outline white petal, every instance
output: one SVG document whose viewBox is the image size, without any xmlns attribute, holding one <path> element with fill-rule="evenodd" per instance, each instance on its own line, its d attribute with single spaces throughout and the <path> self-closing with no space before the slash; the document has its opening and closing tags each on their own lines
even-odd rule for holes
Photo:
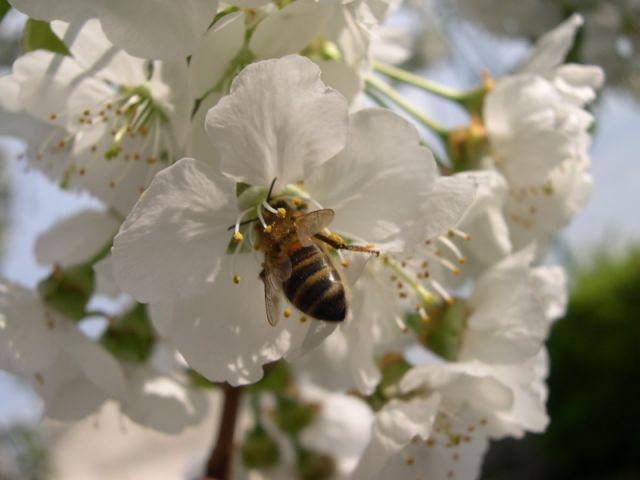
<svg viewBox="0 0 640 480">
<path fill-rule="evenodd" d="M 106 37 L 98 20 L 91 19 L 82 24 L 76 24 L 70 25 L 63 22 L 52 22 L 51 28 L 63 41 L 68 48 L 73 58 L 89 76 L 99 76 L 120 85 L 136 85 L 145 83 L 145 60 L 132 57 L 117 47 Z"/>
<path fill-rule="evenodd" d="M 350 105 L 352 104 L 358 94 L 362 92 L 363 88 L 363 80 L 357 70 L 339 61 L 330 61 L 314 60 L 320 68 L 322 72 L 322 80 L 329 86 L 335 89 L 344 95 Z"/>
<path fill-rule="evenodd" d="M 106 397 L 122 401 L 127 398 L 127 386 L 123 371 L 117 360 L 103 348 L 96 343 L 86 337 L 74 327 L 66 333 L 60 346 L 61 350 L 65 351 L 80 369 L 86 378 L 100 389 Z"/>
<path fill-rule="evenodd" d="M 437 178 L 432 191 L 428 194 L 425 204 L 426 208 L 424 214 L 427 218 L 427 223 L 423 238 L 431 239 L 438 235 L 446 233 L 448 229 L 457 226 L 476 198 L 476 194 L 478 181 L 473 174 L 468 175 L 461 174 Z"/>
<path fill-rule="evenodd" d="M 113 266 L 111 253 L 94 264 L 93 268 L 95 275 L 95 293 L 101 295 L 111 298 L 115 298 L 122 293 L 115 281 L 113 273 Z"/>
<path fill-rule="evenodd" d="M 96 16 L 100 21 L 107 37 L 114 43 L 133 55 L 145 58 L 186 58 L 200 39 L 213 19 L 219 3 L 214 0 L 184 0 L 178 3 L 153 0 L 139 0 L 135 2 L 129 2 L 125 0 L 113 0 L 109 2 L 78 0 L 68 0 L 61 2 L 50 2 L 38 0 L 14 0 L 14 6 L 34 18 L 46 20 L 63 20 L 74 23 L 79 23 Z"/>
<path fill-rule="evenodd" d="M 234 224 L 238 213 L 232 184 L 221 178 L 209 167 L 192 159 L 184 159 L 159 173 L 125 221 L 114 241 L 113 253 L 114 275 L 120 288 L 142 302 L 161 302 L 180 296 L 192 295 L 203 290 L 213 281 L 219 268 L 221 256 L 225 256 L 230 237 L 226 227 Z"/>
<path fill-rule="evenodd" d="M 289 56 L 280 59 L 257 62 L 245 68 L 234 80 L 230 95 L 223 98 L 207 114 L 206 125 L 209 136 L 220 154 L 220 168 L 223 173 L 238 181 L 265 187 L 276 177 L 280 186 L 307 178 L 309 172 L 325 162 L 343 148 L 347 133 L 347 105 L 345 99 L 338 93 L 326 87 L 320 80 L 320 69 L 308 59 L 296 56 Z"/>
<path fill-rule="evenodd" d="M 530 283 L 530 265 L 533 254 L 533 248 L 527 248 L 505 259 L 488 270 L 478 281 L 469 302 L 472 312 L 468 320 L 468 327 L 464 336 L 460 354 L 460 358 L 502 363 L 514 363 L 533 356 L 538 353 L 547 334 L 548 324 L 541 301 L 534 291 Z"/>
<path fill-rule="evenodd" d="M 312 197 L 326 208 L 332 208 L 337 212 L 331 227 L 340 232 L 354 235 L 357 240 L 374 243 L 376 247 L 389 251 L 400 251 L 410 248 L 422 239 L 423 224 L 417 220 L 421 217 L 425 196 L 430 192 L 435 180 L 435 165 L 431 152 L 420 145 L 418 133 L 410 123 L 390 111 L 378 109 L 366 109 L 352 115 L 349 139 L 344 150 L 305 180 L 305 187 Z"/>
<path fill-rule="evenodd" d="M 369 406 L 362 400 L 350 395 L 326 393 L 314 388 L 311 392 L 309 387 L 301 384 L 301 397 L 307 401 L 318 403 L 321 407 L 320 411 L 311 424 L 303 430 L 300 439 L 302 445 L 315 451 L 329 454 L 338 464 L 338 470 L 345 475 L 351 472 L 357 463 L 369 440 L 369 432 L 373 418 L 373 414 Z"/>
<path fill-rule="evenodd" d="M 537 42 L 531 55 L 523 66 L 518 69 L 521 73 L 534 73 L 543 75 L 561 64 L 565 60 L 566 56 L 573 44 L 577 30 L 583 25 L 584 21 L 581 15 L 575 13 L 559 26 L 542 36 Z"/>
<path fill-rule="evenodd" d="M 479 416 L 494 416 L 499 412 L 506 412 L 512 408 L 514 400 L 513 393 L 505 383 L 499 379 L 495 369 L 478 362 L 466 362 L 441 365 L 427 365 L 419 367 L 415 367 L 405 374 L 400 383 L 400 390 L 406 393 L 425 387 L 438 392 L 442 397 L 443 410 L 454 416 L 469 409 Z"/>
<path fill-rule="evenodd" d="M 15 284 L 3 280 L 0 284 L 0 368 L 15 374 L 24 376 L 32 380 L 34 375 L 48 367 L 59 353 L 58 345 L 50 341 L 52 335 L 50 325 L 46 324 L 49 317 L 55 323 L 56 317 L 46 311 L 39 298 L 33 293 Z"/>
<path fill-rule="evenodd" d="M 488 437 L 479 424 L 471 424 L 454 417 L 447 417 L 441 414 L 437 422 L 442 428 L 437 431 L 432 431 L 430 437 L 425 441 L 418 441 L 412 442 L 391 458 L 377 476 L 371 477 L 377 480 L 397 478 L 409 479 L 414 478 L 434 480 L 476 480 L 480 477 L 482 462 L 489 445 Z"/>
<path fill-rule="evenodd" d="M 313 39 L 320 33 L 336 8 L 337 0 L 325 0 L 318 2 L 314 0 L 298 0 L 287 5 L 278 11 L 267 16 L 256 28 L 251 38 L 250 49 L 260 58 L 277 58 L 285 55 L 297 53 L 310 44 Z"/>
<path fill-rule="evenodd" d="M 550 170 L 566 160 L 580 155 L 588 144 L 587 130 L 592 121 L 592 116 L 581 108 L 565 101 L 553 84 L 543 78 L 525 75 L 504 78 L 496 83 L 496 88 L 487 96 L 485 104 L 485 116 L 488 135 L 491 143 L 492 153 L 498 168 L 512 186 L 532 185 L 536 182 L 542 185 Z"/>
<path fill-rule="evenodd" d="M 45 265 L 59 264 L 62 268 L 88 261 L 111 243 L 112 239 L 120 225 L 120 220 L 108 212 L 104 212 L 92 210 L 84 210 L 57 223 L 37 238 L 35 248 L 36 259 L 39 263 Z"/>
<path fill-rule="evenodd" d="M 477 194 L 473 203 L 460 223 L 460 227 L 463 231 L 471 236 L 471 241 L 465 244 L 466 249 L 471 252 L 471 260 L 483 265 L 491 265 L 495 264 L 511 252 L 511 242 L 509 236 L 509 230 L 503 215 L 503 209 L 507 194 L 507 185 L 502 175 L 495 171 L 488 170 L 468 173 L 459 175 L 468 175 L 477 180 L 478 184 Z M 469 274 L 469 266 L 465 265 L 465 272 Z"/>
<path fill-rule="evenodd" d="M 407 402 L 392 400 L 377 413 L 373 424 L 370 442 L 361 459 L 352 477 L 355 480 L 361 479 L 382 478 L 377 476 L 384 467 L 386 463 L 394 457 L 416 437 L 424 439 L 428 437 L 439 406 L 440 398 L 437 393 L 425 399 L 419 397 Z"/>
<path fill-rule="evenodd" d="M 194 92 L 196 99 L 200 97 L 219 82 L 230 63 L 237 54 L 244 40 L 245 30 L 245 14 L 240 12 L 225 16 L 210 30 L 206 34 L 204 38 L 192 55 L 189 64 L 189 70 L 193 78 Z"/>
<path fill-rule="evenodd" d="M 326 322 L 311 320 L 300 322 L 298 313 L 289 318 L 282 318 L 276 327 L 272 327 L 267 320 L 263 284 L 259 277 L 260 269 L 258 261 L 250 253 L 223 257 L 220 271 L 208 290 L 199 296 L 180 300 L 172 305 L 158 306 L 152 316 L 154 322 L 161 322 L 156 325 L 183 356 L 189 365 L 212 381 L 227 381 L 233 385 L 241 385 L 258 381 L 263 375 L 263 365 L 281 358 L 286 355 L 303 354 L 309 333 L 314 333 L 316 328 L 329 328 L 323 335 L 330 333 L 333 327 Z M 241 281 L 236 285 L 232 278 L 237 274 Z M 158 314 L 158 307 L 171 310 Z M 310 348 L 316 345 L 314 340 Z"/>
<path fill-rule="evenodd" d="M 568 294 L 567 275 L 564 268 L 557 266 L 542 266 L 531 269 L 530 280 L 532 287 L 541 301 L 548 321 L 552 322 L 563 316 L 566 310 L 568 301 Z"/>
<path fill-rule="evenodd" d="M 129 369 L 128 373 L 129 387 L 131 392 L 129 398 L 122 406 L 123 412 L 136 423 L 169 434 L 175 434 L 201 421 L 207 410 L 207 402 L 203 393 L 188 387 L 170 376 L 162 374 L 146 366 L 137 366 Z"/>
</svg>

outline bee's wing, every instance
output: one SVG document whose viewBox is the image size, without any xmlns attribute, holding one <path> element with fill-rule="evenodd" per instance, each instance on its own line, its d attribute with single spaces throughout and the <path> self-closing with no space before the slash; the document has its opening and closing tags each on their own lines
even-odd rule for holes
<svg viewBox="0 0 640 480">
<path fill-rule="evenodd" d="M 334 217 L 334 210 L 330 209 L 320 209 L 322 210 L 317 210 L 304 214 L 296 219 L 296 231 L 299 237 L 304 238 L 309 238 L 325 229 L 330 224 Z"/>
<path fill-rule="evenodd" d="M 265 269 L 264 281 L 265 289 L 265 303 L 268 322 L 273 326 L 277 325 L 280 318 L 281 283 L 289 279 L 291 275 L 292 266 L 288 256 L 282 256 L 267 258 Z"/>
</svg>

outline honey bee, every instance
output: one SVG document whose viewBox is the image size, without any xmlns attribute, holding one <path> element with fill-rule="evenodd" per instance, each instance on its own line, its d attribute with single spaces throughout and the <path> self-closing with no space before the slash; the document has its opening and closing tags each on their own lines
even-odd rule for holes
<svg viewBox="0 0 640 480">
<path fill-rule="evenodd" d="M 378 255 L 379 253 L 368 246 L 346 245 L 340 237 L 327 229 L 334 216 L 334 211 L 330 209 L 323 209 L 307 212 L 305 204 L 299 204 L 286 200 L 279 200 L 270 207 L 278 214 L 266 210 L 264 219 L 269 228 L 259 230 L 257 248 L 265 253 L 264 269 L 261 275 L 265 288 L 265 302 L 268 322 L 275 327 L 280 317 L 280 294 L 284 294 L 290 302 L 302 312 L 316 319 L 331 322 L 340 322 L 346 318 L 348 306 L 348 292 L 339 272 L 334 265 L 328 250 L 328 246 L 338 250 L 343 249 Z"/>
</svg>

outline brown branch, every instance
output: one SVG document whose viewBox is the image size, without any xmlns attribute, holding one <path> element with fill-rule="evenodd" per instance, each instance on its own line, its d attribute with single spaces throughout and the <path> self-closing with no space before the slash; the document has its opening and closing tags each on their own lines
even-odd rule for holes
<svg viewBox="0 0 640 480">
<path fill-rule="evenodd" d="M 232 387 L 227 383 L 223 383 L 221 387 L 224 393 L 224 404 L 219 426 L 217 440 L 207 464 L 204 480 L 229 480 L 231 477 L 231 468 L 233 452 L 233 444 L 236 421 L 239 407 L 242 389 L 241 387 Z"/>
</svg>

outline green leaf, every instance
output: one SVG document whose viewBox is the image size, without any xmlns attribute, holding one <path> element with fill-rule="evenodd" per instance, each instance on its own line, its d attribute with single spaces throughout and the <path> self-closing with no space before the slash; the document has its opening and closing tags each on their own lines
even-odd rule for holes
<svg viewBox="0 0 640 480">
<path fill-rule="evenodd" d="M 11 9 L 11 5 L 6 1 L 8 0 L 0 0 L 0 21 L 2 21 L 7 13 Z"/>
<path fill-rule="evenodd" d="M 100 342 L 108 351 L 121 360 L 126 362 L 141 363 L 147 361 L 152 352 L 155 341 L 154 333 L 147 315 L 144 305 L 138 304 L 135 308 L 117 320 L 111 323 L 101 338 Z"/>
<path fill-rule="evenodd" d="M 49 23 L 39 20 L 29 19 L 26 24 L 23 32 L 22 43 L 22 50 L 25 53 L 39 49 L 47 50 L 55 53 L 59 53 L 65 55 L 70 55 L 69 50 L 59 37 L 51 30 Z"/>
<path fill-rule="evenodd" d="M 60 313 L 75 321 L 81 320 L 85 315 L 85 308 L 94 290 L 95 275 L 91 265 L 84 264 L 63 270 L 59 268 L 55 268 L 51 275 L 38 284 L 38 291 L 46 303 L 55 310 Z"/>
<path fill-rule="evenodd" d="M 310 424 L 318 412 L 318 406 L 315 404 L 301 402 L 287 395 L 282 395 L 277 397 L 277 402 L 274 417 L 275 422 L 281 431 L 294 436 L 298 434 Z"/>
<path fill-rule="evenodd" d="M 278 394 L 283 393 L 290 382 L 290 375 L 286 361 L 281 360 L 276 362 L 269 364 L 264 367 L 265 373 L 264 377 L 258 382 L 246 387 L 248 392 L 259 392 L 266 391 Z"/>
<path fill-rule="evenodd" d="M 280 455 L 279 449 L 276 442 L 261 425 L 257 425 L 254 429 L 248 432 L 245 437 L 241 450 L 241 454 L 244 465 L 250 468 L 266 468 L 274 465 L 278 462 Z"/>
<path fill-rule="evenodd" d="M 330 478 L 334 475 L 336 468 L 334 460 L 329 456 L 325 454 L 301 448 L 298 450 L 298 478 L 302 480 L 326 480 Z"/>
</svg>

